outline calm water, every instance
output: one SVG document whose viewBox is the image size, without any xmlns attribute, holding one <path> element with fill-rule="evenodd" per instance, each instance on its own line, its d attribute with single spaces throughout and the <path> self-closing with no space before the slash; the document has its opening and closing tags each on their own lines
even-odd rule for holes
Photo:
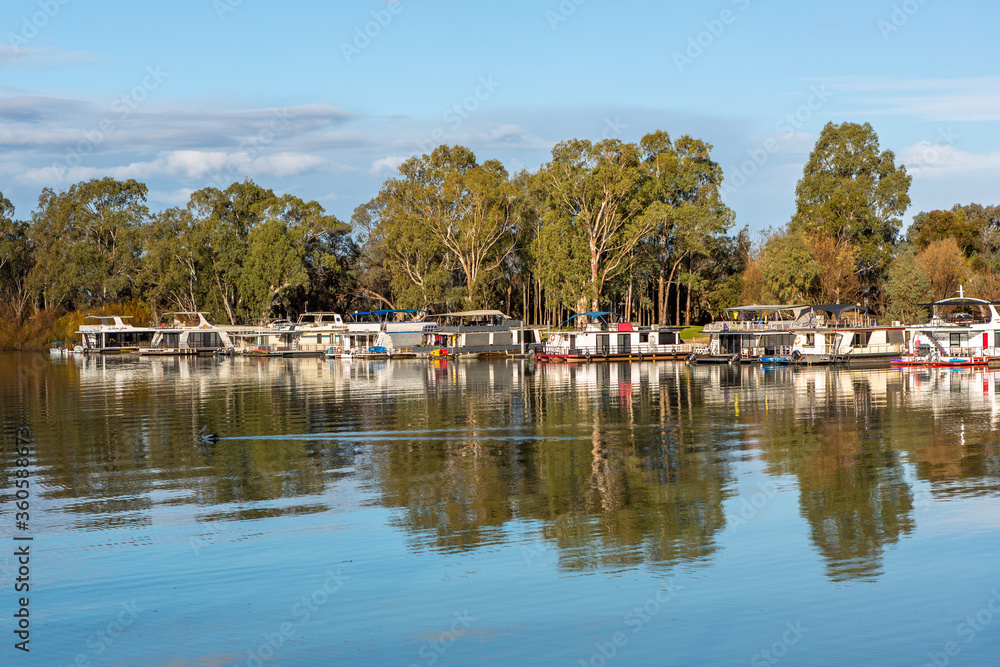
<svg viewBox="0 0 1000 667">
<path fill-rule="evenodd" d="M 77 358 L 0 354 L 0 414 L 4 435 L 0 505 L 0 664 L 27 664 L 11 630 L 18 597 L 14 534 L 30 537 L 30 663 L 42 665 L 223 665 L 444 664 L 645 665 L 997 665 L 1000 656 L 1000 372 L 694 367 L 675 362 L 531 367 L 522 362 L 346 362 L 338 360 Z M 15 519 L 15 431 L 21 426 L 32 430 L 30 526 L 18 531 Z M 196 433 L 205 424 L 222 439 L 203 446 Z"/>
</svg>

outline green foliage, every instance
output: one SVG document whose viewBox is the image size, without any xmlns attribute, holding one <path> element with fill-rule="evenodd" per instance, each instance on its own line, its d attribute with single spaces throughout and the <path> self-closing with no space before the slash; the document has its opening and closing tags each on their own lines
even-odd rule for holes
<svg viewBox="0 0 1000 667">
<path fill-rule="evenodd" d="M 887 304 L 885 315 L 888 320 L 908 323 L 925 322 L 928 316 L 927 308 L 921 305 L 933 301 L 930 280 L 926 272 L 916 258 L 916 253 L 913 245 L 905 244 L 892 262 L 889 269 L 887 282 L 884 287 Z"/>
<path fill-rule="evenodd" d="M 643 205 L 639 190 L 642 174 L 637 146 L 608 138 L 595 144 L 585 140 L 572 140 L 560 143 L 552 150 L 552 160 L 541 168 L 538 177 L 546 196 L 543 224 L 556 226 L 566 234 L 578 240 L 556 246 L 549 244 L 549 250 L 573 252 L 585 243 L 587 251 L 587 290 L 581 297 L 589 299 L 589 307 L 596 310 L 606 283 L 629 270 L 635 249 L 653 227 L 653 223 L 640 215 Z M 552 285 L 558 278 L 539 266 L 540 275 L 545 283 Z M 553 268 L 560 260 L 575 261 L 576 257 L 568 254 L 562 257 L 553 256 L 548 266 Z"/>
<path fill-rule="evenodd" d="M 811 254 L 810 247 L 805 234 L 798 232 L 789 232 L 772 235 L 764 246 L 760 259 L 764 288 L 763 297 L 766 302 L 784 304 L 805 303 L 810 301 L 809 295 L 815 290 L 820 274 L 820 267 Z"/>
<path fill-rule="evenodd" d="M 15 208 L 0 192 L 0 299 L 11 306 L 10 316 L 17 324 L 23 321 L 26 307 L 30 298 L 30 291 L 28 287 L 28 279 L 34 264 L 34 254 L 29 235 L 29 224 L 25 221 L 17 221 L 13 219 Z"/>
<path fill-rule="evenodd" d="M 245 308 L 253 319 L 261 319 L 269 315 L 273 306 L 278 305 L 282 296 L 294 289 L 305 285 L 309 277 L 303 259 L 304 250 L 300 242 L 297 247 L 293 242 L 285 225 L 279 220 L 271 219 L 252 229 L 249 235 L 247 256 L 239 280 L 239 292 Z"/>
<path fill-rule="evenodd" d="M 29 278 L 29 286 L 42 295 L 47 306 L 87 306 L 113 302 L 134 296 L 140 261 L 141 247 L 139 242 L 141 225 L 148 219 L 148 210 L 145 205 L 147 186 L 134 180 L 116 181 L 110 177 L 74 184 L 68 191 L 58 194 L 46 188 L 39 199 L 38 209 L 32 216 L 31 233 L 35 263 Z"/>
<path fill-rule="evenodd" d="M 893 151 L 880 151 L 877 135 L 870 124 L 845 123 L 838 125 L 829 122 L 824 128 L 811 154 L 796 188 L 796 212 L 789 226 L 791 231 L 830 236 L 850 245 L 855 251 L 858 274 L 870 289 L 874 289 L 880 277 L 891 261 L 902 215 L 910 204 L 908 190 L 912 179 L 902 165 L 896 166 Z"/>
<path fill-rule="evenodd" d="M 959 209 L 955 211 L 934 210 L 928 213 L 922 212 L 916 215 L 906 236 L 920 251 L 937 241 L 947 238 L 953 238 L 967 257 L 972 257 L 982 249 L 983 234 L 988 223 L 984 218 L 976 217 L 969 220 L 964 210 Z"/>
<path fill-rule="evenodd" d="M 440 146 L 428 155 L 410 158 L 399 167 L 400 178 L 387 180 L 375 200 L 356 211 L 356 223 L 365 227 L 367 251 L 390 277 L 392 291 L 401 296 L 400 304 L 427 306 L 462 298 L 466 307 L 484 306 L 489 281 L 515 250 L 518 231 L 515 227 L 514 189 L 503 166 L 494 159 L 478 165 L 475 155 L 464 146 Z"/>
</svg>

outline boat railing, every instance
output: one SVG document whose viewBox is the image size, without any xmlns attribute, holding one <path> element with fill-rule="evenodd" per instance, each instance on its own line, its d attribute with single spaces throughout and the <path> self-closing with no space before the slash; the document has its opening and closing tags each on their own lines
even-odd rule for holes
<svg viewBox="0 0 1000 667">
<path fill-rule="evenodd" d="M 737 322 L 712 322 L 704 327 L 704 333 L 734 332 L 782 331 L 787 331 L 791 329 L 806 326 L 802 321 L 739 321 Z"/>
<path fill-rule="evenodd" d="M 756 358 L 762 356 L 786 356 L 791 354 L 792 350 L 792 346 L 778 346 L 774 347 L 753 347 L 740 349 L 742 358 Z"/>
<path fill-rule="evenodd" d="M 625 349 L 620 349 L 617 345 L 601 346 L 578 346 L 570 348 L 564 347 L 546 347 L 545 352 L 551 354 L 567 354 L 577 356 L 596 356 L 628 354 L 637 355 L 651 355 L 686 354 L 696 350 L 695 346 L 689 343 L 671 344 L 642 343 Z"/>
<path fill-rule="evenodd" d="M 903 352 L 905 347 L 902 343 L 896 344 L 873 345 L 861 346 L 855 346 L 851 348 L 849 354 L 854 355 L 867 355 L 894 354 Z M 834 352 L 834 346 L 828 345 L 829 354 Z"/>
</svg>

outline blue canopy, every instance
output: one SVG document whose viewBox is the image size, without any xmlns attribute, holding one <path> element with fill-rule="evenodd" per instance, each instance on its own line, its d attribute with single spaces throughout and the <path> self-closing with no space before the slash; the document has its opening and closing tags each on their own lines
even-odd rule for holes
<svg viewBox="0 0 1000 667">
<path fill-rule="evenodd" d="M 406 314 L 412 314 L 424 312 L 428 312 L 426 310 L 418 309 L 392 309 L 390 310 L 362 311 L 351 313 L 351 316 L 362 315 L 384 315 L 401 313 Z"/>
<path fill-rule="evenodd" d="M 574 315 L 570 317 L 559 326 L 564 326 L 575 318 L 583 316 L 587 316 L 591 317 L 595 319 L 609 315 L 614 314 L 609 311 L 598 311 L 592 312 L 581 313 Z"/>
</svg>

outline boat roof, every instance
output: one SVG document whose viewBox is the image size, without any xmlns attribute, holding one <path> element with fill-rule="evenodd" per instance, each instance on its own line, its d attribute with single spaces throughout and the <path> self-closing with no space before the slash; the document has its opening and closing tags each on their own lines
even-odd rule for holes
<svg viewBox="0 0 1000 667">
<path fill-rule="evenodd" d="M 510 319 L 508 315 L 498 310 L 472 310 L 470 311 L 462 311 L 434 314 L 433 317 L 499 317 L 506 319 Z"/>
<path fill-rule="evenodd" d="M 857 304 L 820 304 L 811 306 L 812 311 L 821 311 L 831 313 L 835 318 L 839 318 L 844 312 L 856 311 L 860 313 L 867 314 L 873 313 L 870 309 L 864 306 Z"/>
<path fill-rule="evenodd" d="M 989 305 L 1000 305 L 1000 302 L 990 301 L 967 297 L 951 297 L 951 298 L 929 303 L 917 304 L 923 306 L 933 306 L 944 305 L 959 306 L 974 305 L 978 306 Z"/>
<path fill-rule="evenodd" d="M 358 315 L 381 315 L 396 314 L 400 313 L 405 314 L 426 313 L 426 310 L 418 309 L 383 309 L 385 310 L 365 311 L 356 311 L 350 314 L 353 316 Z"/>
<path fill-rule="evenodd" d="M 723 309 L 727 312 L 748 312 L 759 311 L 770 312 L 784 310 L 800 310 L 810 307 L 807 305 L 798 304 L 800 305 L 754 305 L 734 307 Z"/>
<path fill-rule="evenodd" d="M 597 319 L 610 315 L 613 315 L 613 313 L 609 311 L 596 311 L 592 312 L 579 313 L 574 315 L 568 318 L 559 326 L 563 326 L 578 317 L 588 316 Z"/>
</svg>

